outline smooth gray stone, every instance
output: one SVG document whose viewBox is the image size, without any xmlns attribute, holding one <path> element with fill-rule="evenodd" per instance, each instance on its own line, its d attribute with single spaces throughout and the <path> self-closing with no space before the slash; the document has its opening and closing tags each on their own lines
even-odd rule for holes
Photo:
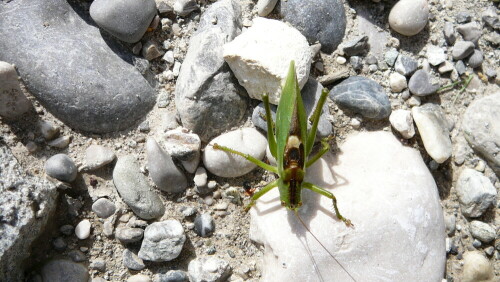
<svg viewBox="0 0 500 282">
<path fill-rule="evenodd" d="M 158 274 L 157 277 L 156 282 L 187 282 L 189 281 L 188 276 L 185 271 L 177 270 L 171 270 L 164 274 Z"/>
<path fill-rule="evenodd" d="M 455 32 L 453 23 L 449 22 L 445 22 L 443 30 L 443 34 L 448 45 L 453 45 L 456 41 L 457 37 Z"/>
<path fill-rule="evenodd" d="M 140 250 L 138 254 L 140 259 L 157 262 L 170 261 L 178 257 L 183 247 L 186 237 L 184 230 L 180 222 L 176 220 L 167 220 L 160 222 L 155 222 L 148 226 L 145 231 L 144 236 Z"/>
<path fill-rule="evenodd" d="M 461 75 L 465 73 L 467 69 L 463 61 L 462 60 L 458 60 L 455 65 L 455 70 L 457 71 L 458 75 Z"/>
<path fill-rule="evenodd" d="M 306 37 L 310 44 L 315 44 L 318 40 L 321 44 L 321 51 L 328 53 L 333 52 L 342 41 L 346 28 L 346 19 L 344 7 L 342 1 L 336 0 L 289 0 L 287 1 L 280 1 L 279 13 L 283 16 L 284 20 L 288 22 L 302 33 Z"/>
<path fill-rule="evenodd" d="M 481 66 L 483 62 L 484 58 L 483 57 L 483 52 L 479 50 L 476 49 L 468 59 L 467 61 L 468 65 L 472 68 L 476 68 Z"/>
<path fill-rule="evenodd" d="M 459 11 L 455 16 L 456 22 L 460 24 L 462 24 L 470 22 L 472 18 L 472 15 L 467 11 Z"/>
<path fill-rule="evenodd" d="M 14 67 L 14 66 L 6 62 L 0 61 L 0 116 L 1 116 L 7 119 L 15 120 L 21 117 L 25 113 L 32 109 L 32 104 L 27 98 L 22 91 L 20 85 L 17 72 Z"/>
<path fill-rule="evenodd" d="M 439 84 L 431 84 L 431 77 L 429 73 L 422 69 L 415 72 L 409 80 L 408 87 L 411 93 L 418 96 L 426 96 L 435 93 L 439 88 Z"/>
<path fill-rule="evenodd" d="M 130 155 L 119 158 L 113 171 L 113 181 L 116 188 L 122 199 L 132 210 L 139 217 L 146 220 L 161 217 L 165 211 L 165 207 L 159 196 L 153 191 L 151 189 L 145 176 L 141 172 L 138 164 L 134 156 Z"/>
<path fill-rule="evenodd" d="M 322 92 L 323 86 L 315 80 L 310 77 L 301 91 L 302 98 L 308 119 L 312 116 Z M 328 120 L 329 110 L 326 101 L 319 119 L 316 137 L 319 138 L 327 137 L 333 133 L 333 126 Z M 252 116 L 252 121 L 255 126 L 267 132 L 267 123 L 264 119 L 266 115 L 264 105 L 265 104 L 261 103 L 254 109 Z M 277 106 L 271 104 L 270 107 L 273 121 L 275 121 Z M 308 129 L 311 125 L 308 121 Z"/>
<path fill-rule="evenodd" d="M 49 112 L 73 129 L 97 133 L 104 133 L 121 130 L 129 127 L 148 112 L 155 104 L 155 94 L 153 89 L 144 78 L 131 64 L 133 57 L 113 40 L 104 40 L 98 28 L 86 23 L 65 0 L 47 0 L 39 5 L 34 5 L 32 0 L 0 1 L 0 60 L 7 60 L 17 66 L 20 75 L 29 90 Z"/>
<path fill-rule="evenodd" d="M 468 217 L 479 217 L 493 204 L 497 195 L 496 189 L 488 178 L 481 173 L 473 169 L 466 168 L 462 170 L 456 183 L 456 189 L 461 208 L 462 214 Z"/>
<path fill-rule="evenodd" d="M 367 52 L 369 48 L 368 41 L 368 36 L 364 35 L 366 36 L 358 36 L 353 39 L 348 41 L 348 42 L 342 44 L 342 48 L 344 52 L 347 56 L 352 56 L 359 55 L 363 54 Z"/>
<path fill-rule="evenodd" d="M 82 262 L 87 260 L 87 258 L 84 253 L 79 250 L 73 250 L 69 252 L 68 251 L 68 256 L 75 262 Z"/>
<path fill-rule="evenodd" d="M 92 210 L 98 217 L 103 218 L 107 218 L 114 214 L 116 207 L 114 203 L 108 199 L 106 198 L 101 198 L 94 202 L 92 206 Z"/>
<path fill-rule="evenodd" d="M 202 237 L 210 237 L 213 233 L 215 230 L 215 223 L 213 219 L 210 215 L 210 214 L 205 213 L 205 214 L 198 215 L 195 219 L 194 223 L 195 225 L 195 233 Z"/>
<path fill-rule="evenodd" d="M 238 83 L 228 66 L 223 57 L 223 45 L 233 39 L 241 30 L 241 9 L 238 0 L 222 0 L 211 5 L 202 15 L 198 29 L 191 37 L 188 50 L 176 82 L 175 103 L 184 127 L 190 129 L 195 133 L 199 135 L 202 141 L 207 142 L 213 137 L 235 126 L 240 124 L 248 103 L 248 96 L 245 91 Z M 218 19 L 215 25 L 213 19 Z"/>
<path fill-rule="evenodd" d="M 459 25 L 456 30 L 461 34 L 465 42 L 466 41 L 470 41 L 474 43 L 476 46 L 478 43 L 478 41 L 482 34 L 482 30 L 480 25 L 475 22 Z"/>
<path fill-rule="evenodd" d="M 330 98 L 341 107 L 346 108 L 355 113 L 358 113 L 365 117 L 375 119 L 383 119 L 388 117 L 391 112 L 391 106 L 388 98 L 383 88 L 376 82 L 368 78 L 357 76 L 352 76 L 336 86 L 329 93 Z"/>
<path fill-rule="evenodd" d="M 138 242 L 139 241 L 143 238 L 144 230 L 140 228 L 120 227 L 116 229 L 115 233 L 115 237 L 121 242 L 125 244 Z"/>
<path fill-rule="evenodd" d="M 418 62 L 414 59 L 411 57 L 403 55 L 399 55 L 395 63 L 394 67 L 397 72 L 405 76 L 409 76 L 411 75 L 417 70 L 418 66 Z"/>
<path fill-rule="evenodd" d="M 494 240 L 496 236 L 496 233 L 495 228 L 488 224 L 481 221 L 480 221 L 475 220 L 470 223 L 470 231 L 473 237 L 479 240 L 484 243 L 488 243 Z"/>
<path fill-rule="evenodd" d="M 140 258 L 135 254 L 126 248 L 123 252 L 122 256 L 122 260 L 125 267 L 132 270 L 139 271 L 145 268 L 145 265 L 142 259 Z"/>
<path fill-rule="evenodd" d="M 393 67 L 399 55 L 399 53 L 396 48 L 391 48 L 386 52 L 384 58 L 385 56 L 385 62 L 391 67 Z"/>
<path fill-rule="evenodd" d="M 57 237 L 52 241 L 52 245 L 56 251 L 62 252 L 63 251 L 67 248 L 67 244 L 62 237 Z"/>
<path fill-rule="evenodd" d="M 154 0 L 143 0 L 139 1 L 135 0 L 116 0 L 112 1 L 108 0 L 94 0 L 90 7 L 90 15 L 97 25 L 119 39 L 126 42 L 134 43 L 140 40 L 146 31 L 156 13 L 156 4 Z"/>
<path fill-rule="evenodd" d="M 72 261 L 61 259 L 58 259 L 50 261 L 43 266 L 41 270 L 43 281 L 73 282 L 88 282 L 89 274 L 87 268 L 81 264 L 72 262 Z"/>
<path fill-rule="evenodd" d="M 171 193 L 179 193 L 184 191 L 188 185 L 186 176 L 177 167 L 174 163 L 169 153 L 163 150 L 153 138 L 148 138 L 146 144 L 146 155 L 147 153 L 148 166 L 151 178 L 160 190 Z"/>
<path fill-rule="evenodd" d="M 363 65 L 362 58 L 358 56 L 351 56 L 349 59 L 349 63 L 350 63 L 354 70 L 359 71 L 362 69 Z"/>
<path fill-rule="evenodd" d="M 500 17 L 497 15 L 496 8 L 492 6 L 490 6 L 482 13 L 481 17 L 485 24 L 494 29 L 498 31 L 499 29 L 500 31 Z"/>
<path fill-rule="evenodd" d="M 500 123 L 498 122 L 500 119 L 500 92 L 477 100 L 470 104 L 463 117 L 462 124 L 462 129 L 467 140 L 470 145 L 477 154 L 486 160 L 491 168 L 496 174 L 498 176 L 500 176 L 500 146 Z"/>
<path fill-rule="evenodd" d="M 454 44 L 452 51 L 452 55 L 454 60 L 460 60 L 465 58 L 474 52 L 474 43 L 469 41 L 459 41 Z"/>
<path fill-rule="evenodd" d="M 45 164 L 45 171 L 49 176 L 61 181 L 66 182 L 71 182 L 75 180 L 77 175 L 77 169 L 75 164 L 71 158 L 64 154 L 56 154 L 48 159 Z"/>
</svg>

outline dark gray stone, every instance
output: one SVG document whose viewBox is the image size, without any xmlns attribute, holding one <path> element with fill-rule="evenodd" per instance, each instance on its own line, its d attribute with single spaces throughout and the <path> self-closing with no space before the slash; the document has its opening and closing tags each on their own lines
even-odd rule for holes
<svg viewBox="0 0 500 282">
<path fill-rule="evenodd" d="M 122 0 L 118 1 L 100 0 L 94 0 L 90 7 L 90 15 L 97 25 L 119 39 L 130 43 L 134 43 L 140 40 L 146 31 L 156 13 L 156 4 L 154 0 L 143 0 L 139 1 L 135 0 Z"/>
<path fill-rule="evenodd" d="M 55 250 L 60 252 L 65 250 L 67 248 L 67 244 L 62 237 L 56 237 L 52 242 L 52 244 Z"/>
<path fill-rule="evenodd" d="M 462 60 L 458 60 L 460 61 L 457 61 L 455 65 L 455 69 L 459 75 L 461 75 L 465 73 L 467 68 L 466 67 Z"/>
<path fill-rule="evenodd" d="M 116 207 L 114 203 L 108 199 L 104 198 L 101 198 L 94 202 L 92 206 L 92 210 L 98 217 L 103 218 L 107 218 L 114 214 Z"/>
<path fill-rule="evenodd" d="M 49 176 L 61 181 L 66 182 L 71 182 L 75 180 L 77 175 L 77 169 L 75 164 L 71 158 L 64 154 L 56 154 L 48 159 L 45 164 L 45 171 Z"/>
<path fill-rule="evenodd" d="M 352 56 L 349 58 L 349 62 L 355 71 L 360 71 L 362 69 L 363 65 L 362 58 L 358 56 Z"/>
<path fill-rule="evenodd" d="M 162 149 L 153 138 L 148 138 L 146 145 L 146 151 L 148 163 L 148 166 L 151 178 L 156 185 L 163 191 L 171 193 L 177 193 L 185 191 L 188 184 L 186 177 L 174 163 L 170 154 Z"/>
<path fill-rule="evenodd" d="M 68 256 L 75 262 L 82 262 L 87 260 L 87 259 L 84 253 L 79 250 L 73 250 L 69 252 L 68 251 Z"/>
<path fill-rule="evenodd" d="M 215 223 L 213 219 L 210 215 L 211 214 L 204 214 L 198 215 L 195 219 L 194 223 L 195 225 L 195 233 L 202 237 L 208 237 L 212 235 L 212 234 L 215 230 Z"/>
<path fill-rule="evenodd" d="M 445 22 L 443 30 L 443 34 L 448 45 L 453 45 L 456 41 L 457 37 L 454 29 L 454 25 L 450 22 Z"/>
<path fill-rule="evenodd" d="M 475 23 L 476 22 L 473 22 L 469 23 L 460 25 L 457 27 L 457 31 L 461 34 L 465 42 L 466 41 L 470 41 L 474 43 L 476 46 L 478 43 L 478 41 L 482 34 L 482 30 L 479 24 Z"/>
<path fill-rule="evenodd" d="M 474 101 L 467 109 L 464 115 L 462 123 L 462 127 L 465 137 L 475 152 L 486 160 L 491 168 L 496 174 L 498 176 L 500 176 L 500 126 L 498 122 L 500 119 L 500 92 Z"/>
<path fill-rule="evenodd" d="M 103 133 L 125 129 L 147 113 L 155 104 L 155 93 L 149 84 L 131 64 L 132 56 L 122 47 L 112 40 L 104 40 L 98 28 L 86 23 L 65 0 L 47 0 L 41 5 L 33 5 L 32 0 L 0 1 L 0 60 L 7 60 L 17 66 L 20 75 L 30 92 L 55 116 L 74 129 L 98 133 Z"/>
<path fill-rule="evenodd" d="M 175 97 L 176 106 L 184 126 L 200 136 L 201 140 L 208 141 L 213 137 L 239 124 L 243 117 L 248 103 L 248 96 L 243 88 L 239 84 L 224 60 L 222 46 L 232 40 L 241 30 L 241 9 L 237 0 L 222 0 L 211 5 L 202 15 L 198 29 L 191 37 L 188 50 L 177 79 Z M 215 25 L 213 19 L 218 19 Z"/>
<path fill-rule="evenodd" d="M 397 72 L 405 76 L 409 76 L 411 75 L 417 70 L 418 66 L 418 62 L 414 59 L 411 57 L 403 55 L 399 55 L 395 63 L 394 67 Z"/>
<path fill-rule="evenodd" d="M 472 15 L 467 11 L 459 11 L 455 16 L 456 22 L 460 24 L 462 24 L 470 22 L 472 18 Z"/>
<path fill-rule="evenodd" d="M 140 228 L 120 227 L 116 229 L 115 236 L 119 241 L 125 244 L 134 243 L 139 241 L 143 238 L 144 230 Z"/>
<path fill-rule="evenodd" d="M 481 17 L 485 24 L 490 27 L 498 31 L 499 29 L 500 31 L 500 17 L 497 15 L 496 8 L 492 6 L 491 6 L 485 10 L 482 14 Z"/>
<path fill-rule="evenodd" d="M 72 234 L 73 234 L 74 227 L 71 225 L 64 225 L 62 226 L 61 226 L 59 230 L 60 230 L 61 233 L 67 236 L 71 235 Z"/>
<path fill-rule="evenodd" d="M 474 43 L 469 41 L 459 41 L 455 43 L 453 47 L 452 52 L 453 59 L 458 60 L 464 59 L 474 52 Z"/>
<path fill-rule="evenodd" d="M 439 84 L 431 84 L 431 77 L 429 73 L 422 69 L 415 72 L 409 80 L 408 87 L 411 93 L 417 96 L 426 96 L 435 93 L 439 88 Z"/>
<path fill-rule="evenodd" d="M 313 79 L 309 78 L 307 83 L 306 83 L 301 91 L 302 97 L 308 120 L 313 114 L 320 96 L 323 89 L 323 86 Z M 322 110 L 322 114 L 320 115 L 320 119 L 318 123 L 317 138 L 321 138 L 329 136 L 333 133 L 333 128 L 331 124 L 328 120 L 328 116 L 329 112 L 328 107 L 326 101 Z M 255 126 L 267 132 L 267 123 L 265 119 L 264 120 L 266 114 L 265 111 L 264 104 L 260 103 L 254 110 L 252 116 L 252 121 Z M 271 104 L 270 106 L 272 118 L 275 123 L 275 121 L 277 106 Z M 312 125 L 308 122 L 308 129 Z"/>
<path fill-rule="evenodd" d="M 355 113 L 358 113 L 365 117 L 375 119 L 383 119 L 388 117 L 391 112 L 391 106 L 388 98 L 383 88 L 376 82 L 368 78 L 357 76 L 352 76 L 336 86 L 331 90 L 329 95 L 331 99 L 341 107 L 346 108 Z"/>
<path fill-rule="evenodd" d="M 140 168 L 134 156 L 129 155 L 119 158 L 113 171 L 113 181 L 116 188 L 122 199 L 132 210 L 139 217 L 146 220 L 161 217 L 164 213 L 165 207 L 159 196 L 153 191 L 151 189 L 145 176 L 140 172 Z"/>
<path fill-rule="evenodd" d="M 89 278 L 89 274 L 87 268 L 81 264 L 72 262 L 72 261 L 61 259 L 52 260 L 47 263 L 42 267 L 41 272 L 42 277 L 44 281 L 73 282 L 88 282 Z"/>
<path fill-rule="evenodd" d="M 138 255 L 140 259 L 157 262 L 169 261 L 178 257 L 182 249 L 184 243 L 186 239 L 186 235 L 184 234 L 184 230 L 180 222 L 176 220 L 167 220 L 165 221 L 153 223 L 146 228 L 143 241 Z"/>
<path fill-rule="evenodd" d="M 145 268 L 145 265 L 142 259 L 140 258 L 135 254 L 126 248 L 123 252 L 122 256 L 122 260 L 125 267 L 132 270 L 139 271 Z"/>
<path fill-rule="evenodd" d="M 368 41 L 368 36 L 364 35 L 366 36 L 358 36 L 355 38 L 347 42 L 342 44 L 342 48 L 344 53 L 348 56 L 362 55 L 363 54 L 367 52 L 369 48 Z"/>
<path fill-rule="evenodd" d="M 157 277 L 156 282 L 187 282 L 189 281 L 188 276 L 184 271 L 178 270 L 171 270 L 164 274 L 158 274 Z"/>
<path fill-rule="evenodd" d="M 175 13 L 180 16 L 183 17 L 188 15 L 192 12 L 200 9 L 199 8 L 199 7 L 195 0 L 176 0 L 173 7 Z"/>
<path fill-rule="evenodd" d="M 342 41 L 345 33 L 346 25 L 346 19 L 344 7 L 342 1 L 336 0 L 290 0 L 286 1 L 280 1 L 279 13 L 283 16 L 284 20 L 288 22 L 302 33 L 306 37 L 310 44 L 315 44 L 318 40 L 321 44 L 321 51 L 328 53 L 333 52 Z"/>
<path fill-rule="evenodd" d="M 476 68 L 481 66 L 484 60 L 482 51 L 476 49 L 468 59 L 467 61 L 468 65 L 472 68 Z"/>
</svg>

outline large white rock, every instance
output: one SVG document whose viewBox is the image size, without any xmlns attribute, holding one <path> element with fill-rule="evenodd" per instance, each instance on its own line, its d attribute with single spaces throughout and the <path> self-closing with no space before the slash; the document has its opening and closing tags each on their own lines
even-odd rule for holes
<svg viewBox="0 0 500 282">
<path fill-rule="evenodd" d="M 247 91 L 251 98 L 262 100 L 261 98 L 264 93 L 268 93 L 271 103 L 278 104 L 281 91 L 282 81 L 286 78 L 291 60 L 295 61 L 296 72 L 300 88 L 304 86 L 308 79 L 312 57 L 311 51 L 306 38 L 296 29 L 280 21 L 262 18 L 257 18 L 253 20 L 253 25 L 232 41 L 224 45 L 223 55 L 239 82 Z"/>
<path fill-rule="evenodd" d="M 206 169 L 217 176 L 226 177 L 238 177 L 247 174 L 258 166 L 240 156 L 223 151 L 214 149 L 213 144 L 217 143 L 218 145 L 225 146 L 229 148 L 251 156 L 259 160 L 262 160 L 265 154 L 266 148 L 268 146 L 266 138 L 254 128 L 241 128 L 221 135 L 212 140 L 205 148 L 203 156 L 203 162 Z"/>
<path fill-rule="evenodd" d="M 427 0 L 401 0 L 395 4 L 391 11 L 389 15 L 389 24 L 391 28 L 402 35 L 411 36 L 418 34 L 422 30 L 424 29 L 428 21 L 429 15 L 429 6 Z"/>
<path fill-rule="evenodd" d="M 341 214 L 351 220 L 355 227 L 349 228 L 336 218 L 332 210 L 332 202 L 328 198 L 306 191 L 302 193 L 303 205 L 298 212 L 306 224 L 325 246 L 357 281 L 441 281 L 444 274 L 446 257 L 445 246 L 445 227 L 436 185 L 418 151 L 403 146 L 388 132 L 360 133 L 349 137 L 341 147 L 341 154 L 336 158 L 329 154 L 309 168 L 307 178 L 312 182 L 333 192 L 336 196 Z M 293 213 L 280 206 L 278 191 L 275 189 L 262 197 L 251 211 L 250 238 L 265 245 L 262 281 L 320 281 L 312 262 L 313 257 L 324 281 L 352 281 L 346 273 L 305 230 Z"/>
</svg>

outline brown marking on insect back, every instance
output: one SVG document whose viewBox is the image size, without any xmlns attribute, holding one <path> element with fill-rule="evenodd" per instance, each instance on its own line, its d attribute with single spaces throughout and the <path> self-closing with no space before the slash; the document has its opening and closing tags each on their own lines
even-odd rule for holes
<svg viewBox="0 0 500 282">
<path fill-rule="evenodd" d="M 283 164 L 284 170 L 289 172 L 285 174 L 288 176 L 284 178 L 284 182 L 288 184 L 289 190 L 289 194 L 290 208 L 294 209 L 299 207 L 301 204 L 300 196 L 301 190 L 301 185 L 303 181 L 303 171 L 305 160 L 305 156 L 304 147 L 298 135 L 290 135 L 287 140 L 284 153 Z"/>
</svg>

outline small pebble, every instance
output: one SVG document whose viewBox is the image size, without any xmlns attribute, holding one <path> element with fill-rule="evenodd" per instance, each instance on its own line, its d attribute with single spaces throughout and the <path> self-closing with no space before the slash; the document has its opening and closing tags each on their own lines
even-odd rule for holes
<svg viewBox="0 0 500 282">
<path fill-rule="evenodd" d="M 138 255 L 139 258 L 149 261 L 158 262 L 171 261 L 179 256 L 186 240 L 186 236 L 181 223 L 176 220 L 164 220 L 166 221 L 155 222 L 149 225 L 144 232 L 144 237 Z"/>
<path fill-rule="evenodd" d="M 452 51 L 452 55 L 454 60 L 460 60 L 465 58 L 474 52 L 474 43 L 469 41 L 459 41 L 454 44 Z"/>
<path fill-rule="evenodd" d="M 116 230 L 115 235 L 116 239 L 125 244 L 131 243 L 138 242 L 143 238 L 144 230 L 140 228 L 120 227 L 119 226 Z"/>
<path fill-rule="evenodd" d="M 480 221 L 475 220 L 470 223 L 470 230 L 473 237 L 481 241 L 481 242 L 488 243 L 494 240 L 496 236 L 496 233 L 494 228 L 490 225 L 481 221 Z"/>
<path fill-rule="evenodd" d="M 455 69 L 460 76 L 464 74 L 466 71 L 466 67 L 462 60 L 458 60 L 460 61 L 457 61 L 455 65 Z"/>
<path fill-rule="evenodd" d="M 460 172 L 460 173 L 456 183 L 456 189 L 462 213 L 463 214 L 468 217 L 479 217 L 493 204 L 497 195 L 496 189 L 488 178 L 481 173 L 472 169 L 466 168 Z"/>
<path fill-rule="evenodd" d="M 438 72 L 441 74 L 447 73 L 453 71 L 454 69 L 454 67 L 452 63 L 448 61 L 443 61 L 445 62 L 441 63 L 438 69 Z"/>
<path fill-rule="evenodd" d="M 427 48 L 427 57 L 428 61 L 432 66 L 436 66 L 441 64 L 442 63 L 446 60 L 446 56 L 444 51 L 443 48 L 433 45 L 429 45 Z"/>
<path fill-rule="evenodd" d="M 71 182 L 75 180 L 77 176 L 77 169 L 75 164 L 71 158 L 64 154 L 58 154 L 51 157 L 46 161 L 45 166 L 45 171 L 49 176 L 61 181 L 67 182 Z"/>
<path fill-rule="evenodd" d="M 433 94 L 439 89 L 439 84 L 431 84 L 431 78 L 428 72 L 422 69 L 415 72 L 411 77 L 408 84 L 408 88 L 413 95 L 421 96 L 425 96 Z"/>
<path fill-rule="evenodd" d="M 195 233 L 202 237 L 207 237 L 211 236 L 215 229 L 215 223 L 213 219 L 210 215 L 211 214 L 201 214 L 196 217 L 194 222 L 195 226 Z"/>
<path fill-rule="evenodd" d="M 199 187 L 205 187 L 207 184 L 207 176 L 208 178 L 206 171 L 203 167 L 199 167 L 196 171 L 194 179 L 193 179 L 196 186 Z"/>
<path fill-rule="evenodd" d="M 341 56 L 340 56 L 336 58 L 336 62 L 339 64 L 344 65 L 346 62 L 346 58 Z"/>
<path fill-rule="evenodd" d="M 361 55 L 367 52 L 368 47 L 369 49 L 368 40 L 368 36 L 364 35 L 366 36 L 358 36 L 342 44 L 342 49 L 344 53 L 345 54 L 350 57 L 351 56 Z"/>
<path fill-rule="evenodd" d="M 92 210 L 98 217 L 103 218 L 107 218 L 112 215 L 113 215 L 116 209 L 116 207 L 114 203 L 109 200 L 105 198 L 99 198 L 92 206 Z"/>
<path fill-rule="evenodd" d="M 162 52 L 159 49 L 156 43 L 152 41 L 149 41 L 145 43 L 142 49 L 142 55 L 146 60 L 150 61 L 161 56 L 162 56 Z"/>
<path fill-rule="evenodd" d="M 62 149 L 67 147 L 71 141 L 71 137 L 69 136 L 62 136 L 47 142 L 48 145 L 52 147 Z"/>
<path fill-rule="evenodd" d="M 406 77 L 398 73 L 392 73 L 389 78 L 389 82 L 391 89 L 392 92 L 398 93 L 402 91 L 407 88 L 407 82 Z"/>
<path fill-rule="evenodd" d="M 460 25 L 457 27 L 457 31 L 462 35 L 464 41 L 470 41 L 477 45 L 478 41 L 482 34 L 482 29 L 480 25 L 478 23 L 474 22 L 470 22 L 470 23 Z"/>
<path fill-rule="evenodd" d="M 457 38 L 456 35 L 453 24 L 450 22 L 445 22 L 443 32 L 444 37 L 448 45 L 450 46 L 454 44 L 455 44 Z"/>
<path fill-rule="evenodd" d="M 112 149 L 99 145 L 91 145 L 85 150 L 84 166 L 86 170 L 94 170 L 102 167 L 114 161 L 116 158 L 116 156 Z"/>
<path fill-rule="evenodd" d="M 51 122 L 40 120 L 37 124 L 40 132 L 45 140 L 51 140 L 55 138 L 59 133 L 60 132 L 60 128 L 52 124 Z"/>
<path fill-rule="evenodd" d="M 123 252 L 122 257 L 122 261 L 125 267 L 132 270 L 139 271 L 145 268 L 145 265 L 142 259 L 140 258 L 135 254 L 126 248 Z"/>
<path fill-rule="evenodd" d="M 75 228 L 75 235 L 81 240 L 87 239 L 90 235 L 91 228 L 91 224 L 89 220 L 86 219 L 81 221 L 80 222 Z"/>
<path fill-rule="evenodd" d="M 394 66 L 395 70 L 399 73 L 405 76 L 409 76 L 414 73 L 417 69 L 418 65 L 417 61 L 410 57 L 404 55 L 400 55 L 397 59 Z"/>
<path fill-rule="evenodd" d="M 147 275 L 141 274 L 138 274 L 131 276 L 125 281 L 128 282 L 151 282 L 151 280 Z"/>
<path fill-rule="evenodd" d="M 69 252 L 68 251 L 68 256 L 75 262 L 82 262 L 87 260 L 87 258 L 84 253 L 79 250 L 73 250 Z"/>
<path fill-rule="evenodd" d="M 52 242 L 52 244 L 55 250 L 60 252 L 65 250 L 67 248 L 67 244 L 62 237 L 56 237 Z"/>
<path fill-rule="evenodd" d="M 401 34 L 408 36 L 412 36 L 417 34 L 424 29 L 427 24 L 429 17 L 429 6 L 426 0 L 401 0 L 394 5 L 391 10 L 389 16 L 389 24 L 392 29 Z"/>
<path fill-rule="evenodd" d="M 484 60 L 482 51 L 476 49 L 472 54 L 467 60 L 468 65 L 472 68 L 477 68 L 481 66 Z"/>
<path fill-rule="evenodd" d="M 361 57 L 357 56 L 353 56 L 349 58 L 349 61 L 354 70 L 357 71 L 361 70 L 363 66 L 362 59 Z"/>
<path fill-rule="evenodd" d="M 106 262 L 102 259 L 96 259 L 90 263 L 89 268 L 97 270 L 101 272 L 105 272 L 106 268 Z"/>
<path fill-rule="evenodd" d="M 396 110 L 391 113 L 391 114 L 389 118 L 391 124 L 393 128 L 399 132 L 403 137 L 403 138 L 408 139 L 412 138 L 415 134 L 415 131 L 413 123 L 413 119 L 411 113 L 411 111 L 405 110 Z"/>
<path fill-rule="evenodd" d="M 163 274 L 157 274 L 155 278 L 155 282 L 188 282 L 189 280 L 188 276 L 184 271 L 178 270 L 169 270 L 167 273 Z"/>
<path fill-rule="evenodd" d="M 391 67 L 393 67 L 399 55 L 399 53 L 396 48 L 391 48 L 385 53 L 385 57 L 384 58 L 386 63 Z"/>
<path fill-rule="evenodd" d="M 72 234 L 74 229 L 72 225 L 65 225 L 61 226 L 59 230 L 60 230 L 61 233 L 67 236 L 71 235 Z"/>
<path fill-rule="evenodd" d="M 493 281 L 493 273 L 493 267 L 490 262 L 481 252 L 477 251 L 473 251 L 471 252 L 466 252 L 463 256 L 463 271 L 459 281 L 464 282 L 489 281 Z"/>
<path fill-rule="evenodd" d="M 195 11 L 199 10 L 200 8 L 196 2 L 195 0 L 176 0 L 173 6 L 173 9 L 176 14 L 182 17 L 184 17 Z"/>
</svg>

